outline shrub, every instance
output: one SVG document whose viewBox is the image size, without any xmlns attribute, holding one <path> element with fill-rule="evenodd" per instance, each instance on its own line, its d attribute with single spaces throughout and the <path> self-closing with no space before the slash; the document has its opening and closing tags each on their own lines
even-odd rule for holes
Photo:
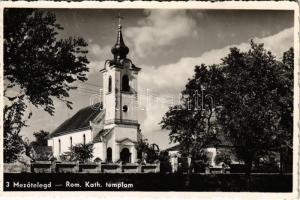
<svg viewBox="0 0 300 200">
<path fill-rule="evenodd" d="M 93 156 L 93 150 L 94 150 L 92 142 L 87 144 L 78 144 L 71 147 L 69 152 L 66 152 L 61 155 L 60 156 L 60 160 L 65 161 L 75 161 L 86 162 L 92 158 Z"/>
<path fill-rule="evenodd" d="M 75 145 L 70 148 L 72 156 L 73 156 L 75 160 L 83 162 L 86 162 L 93 157 L 93 150 L 94 150 L 92 142 L 87 144 L 79 144 Z"/>
<path fill-rule="evenodd" d="M 227 165 L 230 165 L 232 161 L 231 162 L 231 157 L 229 153 L 227 152 L 222 151 L 218 153 L 217 154 L 215 158 L 215 162 L 218 166 L 220 163 L 223 163 Z"/>
</svg>

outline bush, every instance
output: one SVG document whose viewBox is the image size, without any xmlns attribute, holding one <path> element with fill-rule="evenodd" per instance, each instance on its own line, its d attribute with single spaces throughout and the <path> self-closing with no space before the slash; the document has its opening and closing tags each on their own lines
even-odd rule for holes
<svg viewBox="0 0 300 200">
<path fill-rule="evenodd" d="M 71 162 L 76 161 L 76 160 L 73 153 L 71 152 L 67 152 L 63 153 L 63 154 L 59 156 L 61 161 L 66 162 Z"/>
<path fill-rule="evenodd" d="M 222 151 L 218 153 L 217 154 L 215 158 L 215 162 L 218 166 L 220 163 L 223 163 L 227 165 L 230 165 L 232 163 L 231 158 L 229 153 Z"/>
<path fill-rule="evenodd" d="M 71 151 L 76 161 L 77 160 L 83 162 L 85 162 L 92 158 L 93 156 L 93 150 L 94 150 L 92 142 L 87 144 L 78 144 L 71 147 Z"/>
<path fill-rule="evenodd" d="M 86 162 L 92 158 L 93 156 L 93 150 L 94 150 L 92 142 L 87 144 L 79 144 L 75 145 L 70 148 L 70 152 L 66 152 L 60 156 L 60 159 L 63 161 L 75 161 Z"/>
</svg>

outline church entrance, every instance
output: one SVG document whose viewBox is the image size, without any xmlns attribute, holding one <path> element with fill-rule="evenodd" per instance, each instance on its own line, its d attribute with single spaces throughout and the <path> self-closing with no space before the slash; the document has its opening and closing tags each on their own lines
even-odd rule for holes
<svg viewBox="0 0 300 200">
<path fill-rule="evenodd" d="M 123 148 L 121 152 L 120 153 L 120 158 L 123 164 L 124 163 L 130 163 L 131 161 L 131 154 L 128 148 Z"/>
</svg>

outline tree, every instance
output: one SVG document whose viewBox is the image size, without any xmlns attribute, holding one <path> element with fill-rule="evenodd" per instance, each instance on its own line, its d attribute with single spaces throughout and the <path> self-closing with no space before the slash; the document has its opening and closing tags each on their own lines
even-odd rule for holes
<svg viewBox="0 0 300 200">
<path fill-rule="evenodd" d="M 215 162 L 218 166 L 220 163 L 223 163 L 227 165 L 230 165 L 232 161 L 231 162 L 230 152 L 222 151 L 218 153 L 217 154 L 215 157 Z"/>
<path fill-rule="evenodd" d="M 279 128 L 280 126 L 276 139 L 275 137 L 275 142 L 274 146 L 278 147 L 278 149 L 274 149 L 280 152 L 280 173 L 283 174 L 283 162 L 287 163 L 287 162 L 291 161 L 290 165 L 292 166 L 292 159 L 288 158 L 292 156 L 293 144 L 293 99 L 294 91 L 293 93 L 294 71 L 294 49 L 290 48 L 288 51 L 284 52 L 282 60 L 280 77 L 279 79 L 280 83 L 279 92 L 280 94 L 278 98 L 278 103 L 280 107 L 281 119 L 280 117 Z"/>
<path fill-rule="evenodd" d="M 153 143 L 153 144 L 150 145 L 146 140 L 139 140 L 136 146 L 136 148 L 138 152 L 138 158 L 141 159 L 142 162 L 144 162 L 144 161 L 148 163 L 154 163 L 154 161 L 159 159 L 159 149 L 158 145 Z"/>
<path fill-rule="evenodd" d="M 32 134 L 36 137 L 34 138 L 36 138 L 34 142 L 31 143 L 31 145 L 42 146 L 47 146 L 48 144 L 48 138 L 50 134 L 49 132 L 42 130 L 38 131 L 40 132 L 36 132 Z"/>
<path fill-rule="evenodd" d="M 71 109 L 72 102 L 67 100 L 70 90 L 77 88 L 70 85 L 77 80 L 86 81 L 86 72 L 88 72 L 87 64 L 89 63 L 86 57 L 87 52 L 86 48 L 88 44 L 81 38 L 75 38 L 59 39 L 58 31 L 63 29 L 60 25 L 56 23 L 56 18 L 54 14 L 48 11 L 35 9 L 19 9 L 11 8 L 4 10 L 4 93 L 6 104 L 4 110 L 4 125 L 5 123 L 4 136 L 5 143 L 4 152 L 5 160 L 15 161 L 16 156 L 11 156 L 11 153 L 15 155 L 21 152 L 20 144 L 12 152 L 12 147 L 9 143 L 21 141 L 22 137 L 18 135 L 22 127 L 26 126 L 26 120 L 30 118 L 31 114 L 26 108 L 30 104 L 38 108 L 42 108 L 51 115 L 55 113 L 53 98 L 57 99 L 65 103 Z M 12 142 L 11 138 L 16 138 Z"/>
<path fill-rule="evenodd" d="M 229 55 L 222 59 L 221 67 L 223 75 L 223 85 L 215 91 L 220 104 L 217 114 L 218 123 L 221 125 L 222 129 L 234 145 L 238 156 L 245 161 L 247 174 L 249 175 L 251 171 L 253 162 L 255 158 L 275 148 L 274 142 L 281 131 L 280 123 L 283 119 L 282 104 L 282 99 L 290 98 L 284 90 L 292 87 L 285 77 L 283 80 L 284 69 L 282 63 L 276 60 L 270 51 L 265 50 L 262 44 L 256 44 L 251 40 L 251 47 L 249 51 L 243 52 L 236 48 L 231 48 Z M 287 111 L 290 116 L 291 110 Z"/>
<path fill-rule="evenodd" d="M 86 162 L 93 157 L 93 152 L 94 148 L 93 147 L 93 143 L 89 143 L 85 144 L 77 144 L 73 146 L 70 148 L 70 152 L 67 152 L 60 156 L 61 160 L 66 161 L 75 161 Z"/>
<path fill-rule="evenodd" d="M 200 91 L 204 89 L 208 91 L 222 79 L 216 79 L 219 75 L 219 70 L 214 66 L 208 66 L 202 65 L 195 67 L 195 74 L 192 79 L 189 80 L 182 92 L 181 104 L 170 107 L 163 117 L 163 118 L 160 124 L 163 129 L 170 130 L 169 137 L 172 142 L 179 143 L 182 147 L 181 151 L 184 157 L 187 157 L 190 161 L 188 168 L 188 174 L 186 182 L 187 187 L 189 184 L 189 174 L 191 174 L 194 164 L 195 159 L 200 158 L 202 152 L 208 145 L 217 140 L 215 128 L 215 125 L 212 121 L 212 117 L 214 106 L 212 98 L 208 98 L 209 95 L 204 96 Z"/>
<path fill-rule="evenodd" d="M 10 106 L 10 107 L 5 105 L 4 108 L 4 141 L 4 162 L 7 163 L 14 162 L 18 157 L 21 152 L 26 151 L 24 143 L 21 136 L 19 134 L 21 127 L 26 126 L 26 121 L 23 120 L 24 113 L 26 108 L 26 104 L 22 103 L 22 98 L 15 103 Z"/>
</svg>

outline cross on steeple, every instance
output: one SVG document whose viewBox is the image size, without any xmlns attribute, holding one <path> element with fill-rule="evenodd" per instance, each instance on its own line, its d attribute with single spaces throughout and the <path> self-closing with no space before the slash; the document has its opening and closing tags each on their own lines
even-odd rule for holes
<svg viewBox="0 0 300 200">
<path fill-rule="evenodd" d="M 118 26 L 117 35 L 117 39 L 116 44 L 112 47 L 111 52 L 112 52 L 114 56 L 114 60 L 117 64 L 121 59 L 125 59 L 127 54 L 128 54 L 129 50 L 127 46 L 125 44 L 123 40 L 122 31 L 121 19 L 123 19 L 119 12 L 118 15 L 116 18 L 118 18 L 119 23 Z"/>
<path fill-rule="evenodd" d="M 118 18 L 118 19 L 119 24 L 117 25 L 121 26 L 121 20 L 124 19 L 119 12 L 118 15 L 116 18 Z"/>
</svg>

